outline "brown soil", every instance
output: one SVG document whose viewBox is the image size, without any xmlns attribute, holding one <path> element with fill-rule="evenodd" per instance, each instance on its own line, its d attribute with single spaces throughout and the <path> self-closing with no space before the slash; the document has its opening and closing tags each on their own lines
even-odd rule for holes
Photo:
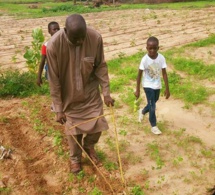
<svg viewBox="0 0 215 195">
<path fill-rule="evenodd" d="M 157 114 L 159 122 L 167 124 L 168 130 L 164 130 L 163 135 L 158 137 L 150 134 L 148 119 L 144 117 L 144 123 L 139 125 L 136 121 L 136 115 L 130 112 L 127 107 L 122 104 L 114 110 L 117 123 L 117 128 L 119 132 L 123 130 L 127 132 L 127 136 L 119 135 L 119 139 L 122 147 L 121 154 L 123 168 L 128 186 L 140 185 L 148 195 L 163 194 L 176 194 L 180 195 L 189 194 L 201 195 L 206 194 L 206 188 L 213 186 L 215 181 L 214 166 L 214 160 L 209 157 L 204 158 L 201 153 L 202 149 L 212 151 L 214 156 L 215 132 L 214 128 L 215 122 L 214 118 L 215 114 L 210 108 L 198 106 L 188 110 L 183 108 L 184 104 L 180 101 L 171 98 L 166 101 L 162 96 L 157 106 Z M 86 158 L 83 159 L 83 166 L 87 179 L 79 180 L 69 174 L 68 146 L 64 136 L 62 143 L 62 149 L 67 155 L 60 155 L 58 146 L 53 145 L 55 137 L 53 132 L 50 136 L 50 131 L 55 130 L 63 133 L 63 127 L 54 122 L 54 115 L 49 110 L 50 99 L 46 97 L 34 98 L 0 100 L 0 145 L 12 149 L 12 158 L 0 160 L 0 189 L 11 189 L 10 194 L 18 195 L 29 194 L 35 195 L 46 194 L 87 194 L 96 186 L 105 194 L 111 194 L 110 188 Z M 215 8 L 177 11 L 173 10 L 133 10 L 84 14 L 88 25 L 100 31 L 104 39 L 105 53 L 106 59 L 109 60 L 123 53 L 127 55 L 133 54 L 141 49 L 145 50 L 145 42 L 149 34 L 156 36 L 160 39 L 161 51 L 186 44 L 206 37 L 210 34 L 215 32 L 214 24 Z M 0 50 L 1 62 L 1 69 L 5 69 L 10 67 L 24 69 L 25 65 L 23 55 L 25 46 L 29 46 L 32 40 L 31 33 L 33 28 L 42 27 L 46 37 L 48 40 L 47 23 L 54 20 L 60 23 L 62 29 L 66 16 L 48 18 L 16 20 L 7 16 L 0 16 L 1 34 Z M 110 125 L 110 130 L 103 134 L 97 149 L 104 151 L 111 162 L 117 162 L 116 153 L 110 150 L 110 144 L 107 144 L 107 137 L 114 141 L 114 125 L 110 114 L 107 118 Z M 122 187 L 120 174 L 118 170 L 108 172 L 101 168 L 100 169 L 114 190 L 114 194 L 122 194 L 126 189 Z M 155 165 L 150 156 L 148 145 L 154 142 L 158 143 L 162 157 L 166 165 L 157 170 L 152 169 Z M 202 48 L 189 53 L 191 57 L 203 60 L 210 60 L 209 64 L 213 63 L 214 45 L 209 48 Z M 183 145 L 178 146 L 180 140 L 186 139 L 189 135 L 199 137 L 203 144 L 193 143 L 187 146 Z M 170 137 L 170 135 L 184 128 L 185 137 Z M 173 161 L 181 156 L 183 157 L 183 162 L 173 166 Z M 42 124 L 42 131 L 37 131 L 38 124 Z M 13 55 L 17 58 L 15 63 L 11 61 Z M 89 181 L 92 175 L 95 179 L 91 184 Z M 109 113 L 110 109 L 105 107 L 105 113 Z M 118 101 L 117 94 L 112 94 Z M 214 101 L 213 97 L 210 101 Z"/>
</svg>

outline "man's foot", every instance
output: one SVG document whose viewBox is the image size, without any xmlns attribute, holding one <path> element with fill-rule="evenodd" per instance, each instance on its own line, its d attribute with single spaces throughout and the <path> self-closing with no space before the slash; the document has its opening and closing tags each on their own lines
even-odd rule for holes
<svg viewBox="0 0 215 195">
<path fill-rule="evenodd" d="M 75 164 L 71 164 L 71 171 L 73 174 L 77 174 L 78 173 L 82 170 L 81 165 L 81 163 L 73 163 Z"/>
<path fill-rule="evenodd" d="M 101 164 L 97 156 L 95 149 L 93 148 L 87 149 L 89 148 L 84 148 L 85 151 L 91 159 L 96 165 L 101 165 Z"/>
<path fill-rule="evenodd" d="M 143 119 L 142 109 L 139 109 L 138 114 L 138 122 L 141 123 Z"/>
<path fill-rule="evenodd" d="M 162 132 L 157 128 L 159 127 L 155 126 L 151 128 L 152 133 L 156 134 L 157 135 L 162 134 Z"/>
</svg>

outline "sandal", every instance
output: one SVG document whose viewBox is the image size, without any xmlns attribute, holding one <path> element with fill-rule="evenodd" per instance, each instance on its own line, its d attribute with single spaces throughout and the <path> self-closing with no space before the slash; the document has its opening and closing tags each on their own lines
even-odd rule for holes
<svg viewBox="0 0 215 195">
<path fill-rule="evenodd" d="M 71 171 L 73 174 L 77 174 L 78 173 L 82 170 L 81 165 L 81 163 L 73 163 L 75 164 L 71 164 Z"/>
</svg>

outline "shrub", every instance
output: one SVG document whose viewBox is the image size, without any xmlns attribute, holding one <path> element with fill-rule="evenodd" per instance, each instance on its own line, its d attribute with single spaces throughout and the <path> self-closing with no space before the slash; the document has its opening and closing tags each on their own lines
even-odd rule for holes
<svg viewBox="0 0 215 195">
<path fill-rule="evenodd" d="M 26 97 L 35 94 L 49 94 L 49 89 L 48 84 L 43 83 L 42 87 L 38 87 L 36 84 L 36 74 L 32 74 L 31 72 L 24 72 L 22 73 L 17 70 L 11 71 L 12 70 L 4 72 L 0 76 L 0 97 L 6 97 L 10 96 L 15 97 Z"/>
<path fill-rule="evenodd" d="M 24 55 L 24 57 L 26 60 L 27 66 L 29 71 L 33 73 L 36 73 L 38 69 L 39 63 L 40 65 L 41 55 L 41 48 L 44 41 L 44 36 L 42 30 L 43 29 L 37 28 L 32 31 L 33 42 L 32 40 L 31 44 L 32 43 L 31 49 L 30 47 L 26 47 L 26 51 Z"/>
</svg>

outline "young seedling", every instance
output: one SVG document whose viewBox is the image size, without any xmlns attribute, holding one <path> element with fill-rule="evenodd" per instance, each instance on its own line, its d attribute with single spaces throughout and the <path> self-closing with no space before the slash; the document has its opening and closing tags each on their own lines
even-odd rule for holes
<svg viewBox="0 0 215 195">
<path fill-rule="evenodd" d="M 139 185 L 137 185 L 133 187 L 131 191 L 131 195 L 144 195 L 145 193 L 144 192 Z"/>
</svg>

